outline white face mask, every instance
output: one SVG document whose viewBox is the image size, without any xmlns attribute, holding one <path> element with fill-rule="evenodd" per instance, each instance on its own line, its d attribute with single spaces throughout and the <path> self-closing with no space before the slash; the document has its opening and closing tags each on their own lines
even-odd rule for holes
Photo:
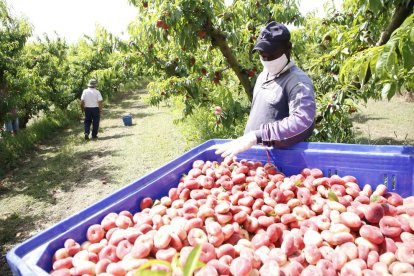
<svg viewBox="0 0 414 276">
<path fill-rule="evenodd" d="M 264 68 L 264 71 L 266 71 L 271 75 L 275 75 L 280 73 L 287 64 L 288 62 L 287 56 L 284 53 L 282 56 L 274 60 L 268 61 L 264 61 L 262 57 L 260 55 L 260 60 Z"/>
</svg>

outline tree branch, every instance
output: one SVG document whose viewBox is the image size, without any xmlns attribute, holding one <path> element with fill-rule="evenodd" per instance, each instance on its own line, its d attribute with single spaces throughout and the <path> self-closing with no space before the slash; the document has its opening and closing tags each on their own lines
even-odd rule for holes
<svg viewBox="0 0 414 276">
<path fill-rule="evenodd" d="M 414 0 L 412 0 L 407 4 L 401 3 L 397 6 L 391 21 L 381 35 L 381 36 L 376 45 L 379 46 L 386 44 L 390 38 L 391 34 L 403 23 L 406 18 L 412 14 L 413 10 Z"/>
<path fill-rule="evenodd" d="M 240 82 L 244 89 L 247 95 L 249 100 L 252 101 L 253 97 L 253 88 L 249 79 L 247 75 L 243 73 L 241 66 L 228 44 L 226 39 L 223 33 L 213 27 L 209 20 L 206 25 L 207 32 L 210 36 L 212 45 L 218 47 L 228 63 L 230 67 L 235 73 Z"/>
</svg>

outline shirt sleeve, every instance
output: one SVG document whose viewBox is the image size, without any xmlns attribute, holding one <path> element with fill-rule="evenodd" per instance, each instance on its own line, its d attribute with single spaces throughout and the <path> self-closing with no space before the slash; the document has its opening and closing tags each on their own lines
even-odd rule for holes
<svg viewBox="0 0 414 276">
<path fill-rule="evenodd" d="M 81 100 L 84 100 L 85 96 L 85 91 L 84 89 L 81 96 Z"/>
<path fill-rule="evenodd" d="M 102 95 L 101 95 L 100 91 L 96 91 L 98 92 L 98 101 L 100 101 L 98 102 L 103 101 Z"/>
<path fill-rule="evenodd" d="M 314 126 L 314 120 L 316 112 L 316 108 L 314 90 L 312 84 L 300 82 L 291 89 L 288 93 L 289 116 L 281 120 L 261 125 L 260 130 L 256 132 L 256 135 L 265 145 L 284 146 L 289 146 L 306 139 L 311 136 Z"/>
</svg>

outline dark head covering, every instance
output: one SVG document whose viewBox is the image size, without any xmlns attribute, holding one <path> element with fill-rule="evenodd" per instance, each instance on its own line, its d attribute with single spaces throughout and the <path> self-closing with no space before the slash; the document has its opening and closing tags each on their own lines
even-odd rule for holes
<svg viewBox="0 0 414 276">
<path fill-rule="evenodd" d="M 290 41 L 290 33 L 286 26 L 280 23 L 273 21 L 261 29 L 260 33 L 253 51 L 258 51 L 256 50 L 262 51 L 267 53 L 271 53 L 275 52 L 278 48 L 282 46 L 282 47 L 286 45 L 286 42 Z"/>
</svg>

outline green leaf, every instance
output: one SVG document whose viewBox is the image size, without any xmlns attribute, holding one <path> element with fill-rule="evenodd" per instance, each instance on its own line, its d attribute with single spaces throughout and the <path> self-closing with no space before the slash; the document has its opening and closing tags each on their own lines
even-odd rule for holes
<svg viewBox="0 0 414 276">
<path fill-rule="evenodd" d="M 369 0 L 369 6 L 368 6 L 371 11 L 375 14 L 376 14 L 380 11 L 383 6 L 383 4 L 381 0 Z"/>
<path fill-rule="evenodd" d="M 276 217 L 277 215 L 275 211 L 274 210 L 267 213 L 268 216 Z"/>
<path fill-rule="evenodd" d="M 382 53 L 379 56 L 376 64 L 376 68 L 377 76 L 380 78 L 389 78 L 390 76 L 393 72 L 397 63 L 397 56 L 395 50 L 395 45 L 394 43 L 391 43 L 384 45 Z"/>
<path fill-rule="evenodd" d="M 204 266 L 204 263 L 199 262 L 199 258 L 201 254 L 202 245 L 200 243 L 193 248 L 188 257 L 186 263 L 184 267 L 183 275 L 186 276 L 192 276 L 195 270 L 201 267 L 202 266 Z"/>
<path fill-rule="evenodd" d="M 333 201 L 339 202 L 339 200 L 337 196 L 332 190 L 328 190 L 328 200 Z"/>
<path fill-rule="evenodd" d="M 134 276 L 164 276 L 171 275 L 167 272 L 165 271 L 155 270 L 157 271 L 149 270 L 137 270 L 134 274 Z"/>
<path fill-rule="evenodd" d="M 350 48 L 346 47 L 345 48 L 341 50 L 341 53 L 348 55 L 349 53 L 349 49 Z"/>
<path fill-rule="evenodd" d="M 381 197 L 376 195 L 372 195 L 370 198 L 370 203 L 374 203 L 378 202 L 381 198 Z"/>
<path fill-rule="evenodd" d="M 360 67 L 359 77 L 359 81 L 361 84 L 362 87 L 365 83 L 365 81 L 367 73 L 369 66 L 369 62 L 370 64 L 369 60 L 365 60 L 365 61 Z"/>
<path fill-rule="evenodd" d="M 172 268 L 170 263 L 166 261 L 161 260 L 157 260 L 153 259 L 155 260 L 150 260 L 141 265 L 138 269 L 138 271 L 145 271 L 145 270 L 153 265 L 162 265 L 168 267 L 170 269 Z"/>
<path fill-rule="evenodd" d="M 179 262 L 180 253 L 176 253 L 173 258 L 171 262 L 172 271 L 176 272 L 177 271 L 182 271 L 182 267 L 180 261 Z"/>
<path fill-rule="evenodd" d="M 394 81 L 393 83 L 390 83 L 390 87 L 388 89 L 387 87 L 387 92 L 384 91 L 385 87 L 385 85 L 382 92 L 382 96 L 385 100 L 386 97 L 389 101 L 395 94 L 397 89 L 397 85 Z"/>
<path fill-rule="evenodd" d="M 404 66 L 407 70 L 411 70 L 414 66 L 414 42 L 408 42 L 404 43 L 404 41 L 401 49 L 404 65 Z M 413 32 L 414 34 L 414 31 L 412 31 Z"/>
<path fill-rule="evenodd" d="M 388 98 L 388 95 L 390 91 L 392 86 L 391 83 L 386 83 L 386 85 L 385 83 L 381 92 L 381 95 L 383 99 Z"/>
</svg>

